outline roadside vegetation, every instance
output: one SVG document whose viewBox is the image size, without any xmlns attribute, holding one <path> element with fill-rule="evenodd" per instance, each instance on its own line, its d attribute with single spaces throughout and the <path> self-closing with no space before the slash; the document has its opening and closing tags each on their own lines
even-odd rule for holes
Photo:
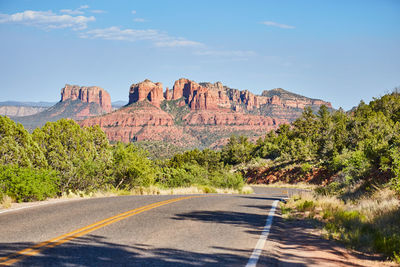
<svg viewBox="0 0 400 267">
<path fill-rule="evenodd" d="M 226 165 L 221 157 L 221 153 L 210 150 L 194 150 L 174 155 L 171 159 L 152 160 L 147 151 L 132 143 L 128 144 L 118 143 L 111 145 L 100 127 L 81 127 L 72 120 L 62 119 L 56 122 L 48 122 L 41 128 L 35 129 L 30 135 L 21 124 L 16 124 L 7 117 L 0 116 L 0 199 L 4 206 L 9 206 L 10 201 L 24 202 L 69 195 L 85 196 L 104 194 L 138 194 L 195 193 L 240 192 L 247 193 L 252 190 L 248 188 L 243 189 L 244 180 L 240 172 L 232 172 L 230 166 Z"/>
<path fill-rule="evenodd" d="M 380 253 L 400 264 L 400 93 L 396 90 L 367 104 L 362 102 L 350 113 L 339 110 L 330 113 L 324 106 L 315 114 L 309 109 L 305 109 L 302 116 L 290 126 L 284 124 L 276 131 L 272 131 L 263 139 L 259 139 L 256 144 L 251 144 L 243 138 L 231 140 L 221 152 L 231 156 L 227 158 L 231 163 L 256 162 L 255 158 L 268 159 L 268 162 L 243 169 L 243 175 L 253 182 L 270 183 L 278 182 L 295 183 L 301 181 L 307 181 L 320 185 L 311 193 L 292 197 L 281 209 L 287 218 L 310 219 L 319 221 L 323 226 L 327 237 L 339 240 L 353 248 L 373 253 Z"/>
<path fill-rule="evenodd" d="M 351 248 L 374 254 L 379 253 L 400 264 L 400 201 L 398 195 L 396 196 L 394 191 L 387 188 L 375 189 L 372 194 L 351 200 L 343 200 L 341 196 L 331 195 L 329 196 L 316 193 L 303 193 L 292 197 L 281 207 L 284 218 L 289 219 L 311 220 L 319 222 L 318 225 L 322 226 L 324 238 L 334 239 L 344 243 Z"/>
</svg>

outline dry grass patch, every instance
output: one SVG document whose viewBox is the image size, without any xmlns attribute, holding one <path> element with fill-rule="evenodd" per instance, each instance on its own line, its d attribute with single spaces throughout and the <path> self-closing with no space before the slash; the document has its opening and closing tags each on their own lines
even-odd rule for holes
<svg viewBox="0 0 400 267">
<path fill-rule="evenodd" d="M 136 187 L 130 190 L 118 190 L 114 189 L 106 190 L 101 190 L 93 192 L 88 193 L 81 191 L 64 193 L 60 198 L 68 199 L 79 198 L 104 197 L 116 196 L 129 195 L 177 195 L 200 194 L 216 193 L 221 194 L 250 194 L 254 193 L 253 189 L 249 186 L 245 186 L 240 190 L 228 188 L 216 188 L 209 186 L 199 185 L 187 187 L 165 188 L 159 187 L 154 185 L 147 187 Z"/>
<path fill-rule="evenodd" d="M 0 202 L 2 208 L 6 209 L 11 208 L 12 203 L 14 202 L 12 198 L 11 197 L 7 195 L 3 195 Z"/>
<path fill-rule="evenodd" d="M 400 200 L 393 190 L 385 188 L 376 190 L 372 195 L 356 200 L 345 202 L 337 197 L 333 196 L 324 196 L 318 195 L 312 192 L 302 192 L 289 199 L 286 204 L 282 204 L 282 213 L 284 218 L 293 219 L 293 218 L 300 219 L 308 218 L 320 221 L 324 226 L 324 236 L 342 241 L 349 246 L 367 252 L 376 252 L 381 253 L 400 264 Z"/>
<path fill-rule="evenodd" d="M 258 187 L 263 187 L 282 188 L 290 188 L 305 189 L 312 190 L 318 187 L 315 185 L 310 184 L 301 182 L 294 184 L 290 184 L 279 181 L 278 182 L 269 184 L 251 184 L 251 186 Z"/>
</svg>

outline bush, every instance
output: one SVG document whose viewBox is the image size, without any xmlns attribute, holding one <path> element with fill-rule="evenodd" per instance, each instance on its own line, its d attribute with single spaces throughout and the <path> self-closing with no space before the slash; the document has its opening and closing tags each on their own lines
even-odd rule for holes
<svg viewBox="0 0 400 267">
<path fill-rule="evenodd" d="M 147 153 L 141 149 L 131 144 L 126 145 L 122 143 L 117 143 L 113 148 L 113 184 L 117 189 L 121 188 L 129 190 L 137 186 L 149 186 L 154 184 L 157 171 L 156 167 L 151 160 L 147 159 Z"/>
<path fill-rule="evenodd" d="M 306 211 L 310 211 L 314 210 L 315 206 L 315 203 L 314 202 L 310 200 L 311 201 L 307 200 L 303 200 L 305 201 L 300 201 L 300 203 L 298 203 L 296 207 L 298 211 L 302 212 Z"/>
<path fill-rule="evenodd" d="M 59 185 L 59 179 L 57 173 L 51 170 L 38 169 L 34 169 L 12 165 L 2 165 L 0 168 L 0 191 L 19 202 L 26 201 L 43 200 L 49 197 L 54 197 L 59 191 L 58 187 Z"/>
<path fill-rule="evenodd" d="M 228 188 L 235 189 L 239 190 L 243 188 L 244 184 L 243 178 L 241 174 L 239 173 L 231 173 L 227 171 L 220 171 L 218 172 L 213 172 L 210 176 L 210 181 L 211 185 L 216 187 L 223 188 Z"/>
<path fill-rule="evenodd" d="M 303 174 L 305 174 L 311 171 L 312 169 L 312 165 L 308 163 L 303 163 L 301 166 L 301 170 Z"/>
</svg>

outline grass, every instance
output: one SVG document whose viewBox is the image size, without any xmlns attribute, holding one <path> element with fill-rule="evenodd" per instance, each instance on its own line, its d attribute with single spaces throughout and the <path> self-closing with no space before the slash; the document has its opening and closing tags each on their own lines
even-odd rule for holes
<svg viewBox="0 0 400 267">
<path fill-rule="evenodd" d="M 312 192 L 303 192 L 290 198 L 287 203 L 282 205 L 282 213 L 284 218 L 291 219 L 295 218 L 300 219 L 312 219 L 321 222 L 324 226 L 324 235 L 326 238 L 339 240 L 352 248 L 371 253 L 380 253 L 400 264 L 400 200 L 393 190 L 386 188 L 382 189 L 378 189 L 372 194 L 363 198 L 345 202 L 337 197 L 318 195 Z"/>
<path fill-rule="evenodd" d="M 4 209 L 10 208 L 13 202 L 14 202 L 12 198 L 11 197 L 7 195 L 3 195 L 0 201 L 0 203 L 1 207 L 6 208 Z"/>
<path fill-rule="evenodd" d="M 211 186 L 203 185 L 196 185 L 188 187 L 164 188 L 159 186 L 153 185 L 152 186 L 146 187 L 139 186 L 129 190 L 117 189 L 111 188 L 107 190 L 100 190 L 92 192 L 79 191 L 75 192 L 70 191 L 70 192 L 63 193 L 60 197 L 56 198 L 50 198 L 46 200 L 72 199 L 83 198 L 110 197 L 114 196 L 135 195 L 177 195 L 200 194 L 216 193 L 217 194 L 250 194 L 254 193 L 253 189 L 249 186 L 244 186 L 240 190 L 228 188 L 216 188 Z M 1 206 L 6 209 L 11 208 L 11 204 L 14 202 L 12 198 L 4 194 L 0 202 Z"/>
<path fill-rule="evenodd" d="M 253 189 L 249 186 L 245 186 L 240 190 L 228 188 L 216 188 L 211 186 L 203 185 L 196 185 L 188 187 L 165 188 L 159 186 L 154 185 L 147 187 L 140 186 L 129 190 L 118 189 L 101 190 L 93 192 L 88 193 L 83 191 L 74 192 L 70 192 L 62 194 L 61 198 L 69 199 L 72 198 L 80 198 L 103 197 L 115 196 L 132 195 L 175 195 L 198 194 L 206 194 L 210 193 L 227 194 L 250 194 L 254 193 Z"/>
<path fill-rule="evenodd" d="M 312 190 L 318 187 L 316 186 L 318 185 L 314 185 L 301 182 L 293 184 L 286 183 L 284 182 L 279 181 L 274 183 L 268 184 L 251 184 L 251 186 L 258 187 L 263 187 L 282 188 L 290 188 L 305 189 Z"/>
</svg>

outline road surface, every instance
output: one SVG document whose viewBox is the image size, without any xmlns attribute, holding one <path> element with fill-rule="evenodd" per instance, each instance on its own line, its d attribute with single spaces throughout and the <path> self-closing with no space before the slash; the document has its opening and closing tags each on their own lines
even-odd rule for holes
<svg viewBox="0 0 400 267">
<path fill-rule="evenodd" d="M 0 264 L 7 264 L 15 266 L 185 266 L 189 265 L 210 266 L 245 266 L 249 260 L 264 228 L 272 203 L 287 195 L 287 190 L 276 188 L 256 188 L 256 194 L 248 195 L 220 195 L 214 194 L 190 196 L 125 196 L 79 200 L 34 207 L 0 214 Z M 261 254 L 260 265 L 268 255 Z"/>
</svg>

